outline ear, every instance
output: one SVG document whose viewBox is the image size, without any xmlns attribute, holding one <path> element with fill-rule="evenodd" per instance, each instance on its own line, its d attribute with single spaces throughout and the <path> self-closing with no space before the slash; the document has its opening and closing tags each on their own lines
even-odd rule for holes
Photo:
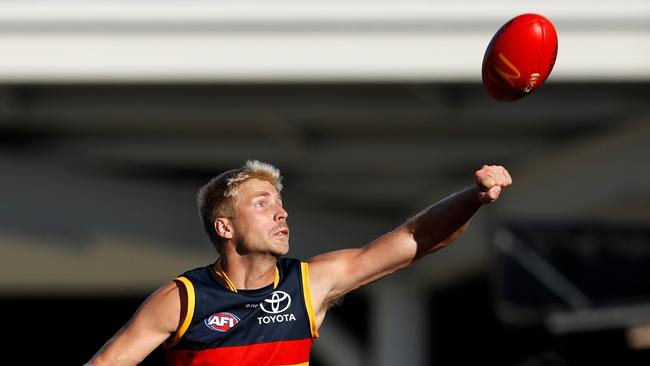
<svg viewBox="0 0 650 366">
<path fill-rule="evenodd" d="M 224 239 L 231 239 L 233 236 L 233 230 L 232 225 L 229 219 L 225 218 L 217 218 L 214 222 L 214 228 L 217 234 L 218 235 Z"/>
</svg>

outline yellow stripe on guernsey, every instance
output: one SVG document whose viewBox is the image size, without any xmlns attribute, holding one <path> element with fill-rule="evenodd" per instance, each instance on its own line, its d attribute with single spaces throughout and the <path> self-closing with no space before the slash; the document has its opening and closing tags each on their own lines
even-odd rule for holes
<svg viewBox="0 0 650 366">
<path fill-rule="evenodd" d="M 308 264 L 305 262 L 301 262 L 301 270 L 303 289 L 304 296 L 310 324 L 311 326 L 311 333 L 313 338 L 317 338 L 319 337 L 317 328 L 315 315 L 312 303 L 310 287 L 309 288 Z"/>
<path fill-rule="evenodd" d="M 180 340 L 189 327 L 192 319 L 195 307 L 195 293 L 193 285 L 190 280 L 186 278 L 181 276 L 176 278 L 175 281 L 180 281 L 184 286 L 186 290 L 187 296 L 187 309 L 185 317 L 172 340 L 165 344 L 165 348 L 170 348 L 176 345 Z"/>
<path fill-rule="evenodd" d="M 227 275 L 224 270 L 221 264 L 220 258 L 215 265 L 215 273 L 217 277 L 224 286 L 234 293 L 238 292 L 236 287 Z M 276 289 L 279 283 L 280 279 L 279 271 L 276 265 L 275 272 L 274 285 L 274 289 Z"/>
<path fill-rule="evenodd" d="M 276 265 L 275 271 L 274 288 L 276 290 L 279 283 L 280 279 L 279 272 Z"/>
<path fill-rule="evenodd" d="M 218 260 L 215 267 L 215 273 L 217 277 L 222 283 L 225 287 L 226 287 L 231 291 L 237 294 L 237 290 L 234 284 L 227 275 L 224 270 L 221 264 L 221 259 L 218 259 Z"/>
</svg>

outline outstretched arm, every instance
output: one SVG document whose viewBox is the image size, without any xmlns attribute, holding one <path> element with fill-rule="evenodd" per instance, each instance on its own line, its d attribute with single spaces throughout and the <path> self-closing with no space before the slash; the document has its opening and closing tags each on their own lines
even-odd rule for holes
<svg viewBox="0 0 650 366">
<path fill-rule="evenodd" d="M 341 250 L 320 255 L 309 260 L 309 275 L 312 298 L 318 326 L 321 324 L 329 303 L 348 292 L 372 282 L 412 264 L 416 260 L 448 245 L 460 236 L 469 223 L 470 219 L 483 204 L 496 201 L 503 189 L 508 187 L 513 182 L 506 169 L 500 166 L 484 166 L 474 174 L 475 184 L 434 204 L 410 219 L 394 230 L 378 238 L 361 248 Z"/>
<path fill-rule="evenodd" d="M 166 340 L 178 327 L 179 320 L 181 316 L 181 306 L 179 286 L 172 280 L 150 296 L 138 309 L 132 319 L 121 328 L 93 357 L 86 365 L 91 366 L 109 365 L 118 366 L 137 365 L 145 359 L 152 351 Z"/>
</svg>

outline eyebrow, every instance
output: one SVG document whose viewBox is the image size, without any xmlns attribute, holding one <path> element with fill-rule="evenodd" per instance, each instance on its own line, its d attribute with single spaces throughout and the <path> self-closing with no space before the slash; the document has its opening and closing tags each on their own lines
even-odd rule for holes
<svg viewBox="0 0 650 366">
<path fill-rule="evenodd" d="M 255 193 L 252 197 L 252 199 L 254 199 L 260 197 L 272 197 L 274 194 L 268 191 L 260 191 L 262 192 Z M 281 200 L 282 200 L 282 196 L 279 192 L 277 195 L 277 197 Z"/>
</svg>

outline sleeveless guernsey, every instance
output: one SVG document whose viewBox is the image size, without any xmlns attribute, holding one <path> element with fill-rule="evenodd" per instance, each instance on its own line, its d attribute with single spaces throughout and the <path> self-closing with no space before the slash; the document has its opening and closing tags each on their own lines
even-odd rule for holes
<svg viewBox="0 0 650 366">
<path fill-rule="evenodd" d="M 165 360 L 169 366 L 201 365 L 227 366 L 271 366 L 308 365 L 311 345 L 318 336 L 311 301 L 308 279 L 307 264 L 296 259 L 280 258 L 276 266 L 276 277 L 274 283 L 256 290 L 237 290 L 221 268 L 220 263 L 190 270 L 175 279 L 186 291 L 186 296 L 180 296 L 186 304 L 187 311 L 176 334 L 165 345 Z"/>
</svg>

